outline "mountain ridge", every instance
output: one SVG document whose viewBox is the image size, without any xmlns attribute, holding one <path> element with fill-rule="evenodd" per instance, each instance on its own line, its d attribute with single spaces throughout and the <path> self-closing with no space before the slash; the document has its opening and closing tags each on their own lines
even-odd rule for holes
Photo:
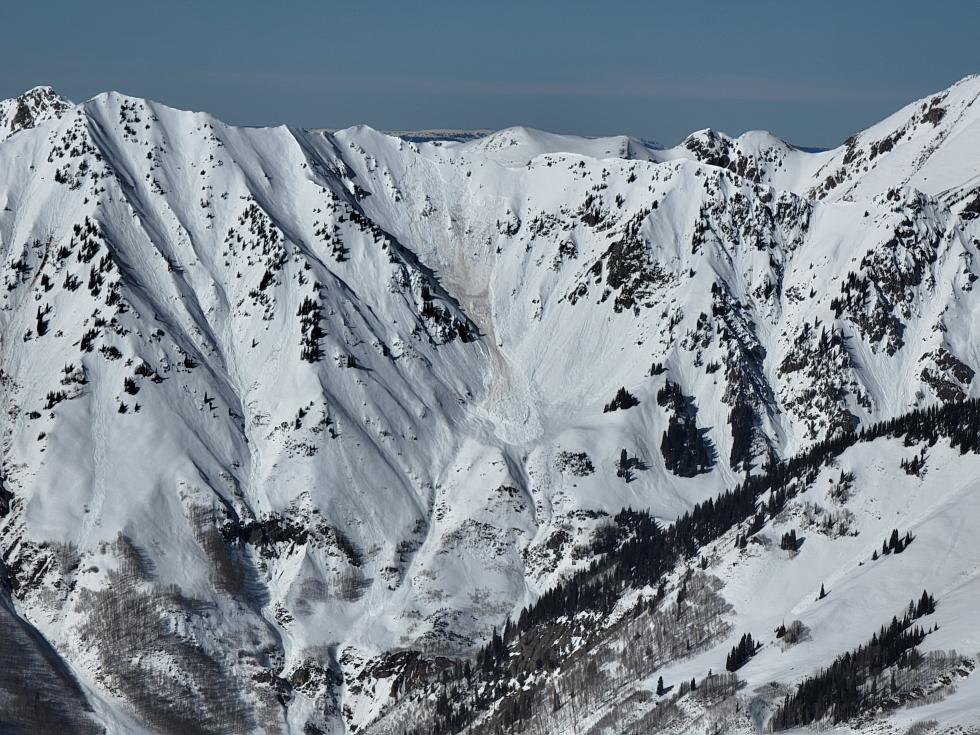
<svg viewBox="0 0 980 735">
<path fill-rule="evenodd" d="M 0 446 L 0 542 L 11 607 L 52 646 L 109 730 L 357 732 L 399 712 L 392 688 L 440 659 L 472 654 L 502 622 L 589 563 L 593 539 L 627 506 L 667 522 L 819 441 L 936 403 L 955 404 L 975 396 L 980 347 L 972 328 L 979 234 L 968 203 L 980 190 L 959 162 L 972 148 L 976 76 L 910 106 L 833 151 L 807 155 L 769 135 L 696 133 L 674 149 L 655 150 L 625 137 L 585 139 L 514 128 L 466 142 L 418 143 L 360 127 L 326 133 L 282 126 L 250 129 L 113 92 L 70 107 L 43 89 L 28 122 L 0 144 L 1 381 L 6 424 Z M 867 487 L 853 504 L 831 499 L 831 528 L 851 512 L 859 543 L 820 533 L 799 551 L 808 568 L 857 595 L 855 563 L 884 531 L 876 501 L 925 534 L 938 530 L 884 490 L 895 483 L 936 513 L 968 512 L 969 489 L 934 458 L 928 468 L 955 486 L 951 499 L 926 500 L 916 477 L 896 470 L 904 449 L 883 439 L 888 464 L 846 459 Z M 729 581 L 736 610 L 723 619 L 758 624 L 738 575 L 759 579 L 776 550 L 732 557 L 717 541 L 715 575 Z M 793 584 L 795 599 L 768 592 L 773 614 L 820 614 Z M 878 611 L 918 593 L 890 578 Z M 802 532 L 818 525 L 800 497 L 790 520 Z M 951 611 L 973 588 L 946 574 Z M 765 671 L 776 680 L 808 673 L 771 660 Z M 963 629 L 952 616 L 942 622 L 966 653 Z M 686 673 L 718 653 L 713 647 L 702 658 L 675 662 Z M 50 690 L 55 718 L 65 694 Z"/>
</svg>

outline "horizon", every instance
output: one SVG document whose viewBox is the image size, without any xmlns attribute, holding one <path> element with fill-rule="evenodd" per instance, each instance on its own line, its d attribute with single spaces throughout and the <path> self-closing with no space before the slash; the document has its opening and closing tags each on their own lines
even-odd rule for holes
<svg viewBox="0 0 980 735">
<path fill-rule="evenodd" d="M 590 137 L 628 135 L 670 146 L 696 130 L 709 128 L 737 136 L 749 130 L 764 130 L 801 148 L 830 148 L 903 106 L 978 71 L 971 36 L 980 7 L 956 0 L 939 13 L 914 2 L 826 3 L 818 15 L 802 19 L 771 0 L 733 7 L 704 2 L 658 8 L 635 2 L 620 2 L 599 12 L 580 0 L 524 6 L 509 0 L 478 10 L 436 0 L 421 14 L 413 8 L 387 3 L 338 8 L 304 0 L 283 8 L 218 0 L 203 7 L 182 0 L 162 6 L 132 7 L 114 0 L 100 3 L 98 13 L 58 0 L 44 6 L 8 6 L 0 10 L 5 27 L 22 29 L 0 51 L 0 98 L 10 98 L 43 83 L 72 100 L 84 100 L 109 89 L 184 109 L 204 110 L 233 125 L 341 129 L 362 123 L 378 130 L 497 130 L 517 126 Z M 909 50 L 929 63 L 908 64 Z"/>
<path fill-rule="evenodd" d="M 63 94 L 54 84 L 40 83 L 13 94 L 0 95 L 0 100 L 16 99 L 38 89 L 49 90 L 71 104 L 80 105 L 103 95 L 116 94 L 134 99 L 141 99 L 170 108 L 187 112 L 207 114 L 231 126 L 246 128 L 261 128 L 276 127 L 284 125 L 312 131 L 323 131 L 331 133 L 350 128 L 367 127 L 383 133 L 403 137 L 415 134 L 430 140 L 450 141 L 454 135 L 476 138 L 488 136 L 502 131 L 521 128 L 550 134 L 591 139 L 618 137 L 629 137 L 652 149 L 665 149 L 681 144 L 688 137 L 708 130 L 735 138 L 752 133 L 768 134 L 803 152 L 818 153 L 832 150 L 844 144 L 844 139 L 832 145 L 810 145 L 790 140 L 774 131 L 762 128 L 750 128 L 734 133 L 715 127 L 706 127 L 692 130 L 676 141 L 666 141 L 653 137 L 624 132 L 593 134 L 574 132 L 561 132 L 519 123 L 497 128 L 489 127 L 477 127 L 461 128 L 439 126 L 416 128 L 383 128 L 364 123 L 354 123 L 344 127 L 291 125 L 286 122 L 273 122 L 258 124 L 227 122 L 206 108 L 194 109 L 171 104 L 164 100 L 147 97 L 116 89 L 103 90 L 83 99 L 76 99 Z M 881 118 L 867 123 L 869 127 L 908 106 L 952 87 L 967 79 L 980 76 L 980 73 L 972 72 L 962 76 L 943 87 L 932 91 L 918 98 L 910 99 L 883 114 Z M 423 136 L 421 134 L 448 133 L 447 137 Z"/>
</svg>

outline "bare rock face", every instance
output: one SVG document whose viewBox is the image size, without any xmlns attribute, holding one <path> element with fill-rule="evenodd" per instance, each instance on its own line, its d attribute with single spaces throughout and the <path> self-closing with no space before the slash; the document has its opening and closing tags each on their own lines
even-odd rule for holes
<svg viewBox="0 0 980 735">
<path fill-rule="evenodd" d="M 29 129 L 49 120 L 59 118 L 71 107 L 72 103 L 59 95 L 50 87 L 39 85 L 16 98 L 0 101 L 0 142 L 20 131 Z"/>
</svg>

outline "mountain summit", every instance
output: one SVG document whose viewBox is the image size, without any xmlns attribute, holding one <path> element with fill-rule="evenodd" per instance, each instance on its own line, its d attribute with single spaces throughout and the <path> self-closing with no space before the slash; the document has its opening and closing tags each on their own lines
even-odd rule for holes
<svg viewBox="0 0 980 735">
<path fill-rule="evenodd" d="M 0 142 L 20 131 L 34 127 L 53 118 L 59 118 L 71 107 L 72 103 L 59 95 L 49 86 L 39 86 L 31 89 L 18 97 L 0 101 Z"/>
</svg>

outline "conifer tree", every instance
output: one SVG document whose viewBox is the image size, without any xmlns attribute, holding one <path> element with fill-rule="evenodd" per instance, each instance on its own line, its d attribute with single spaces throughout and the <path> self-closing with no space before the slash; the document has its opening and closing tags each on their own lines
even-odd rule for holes
<svg viewBox="0 0 980 735">
<path fill-rule="evenodd" d="M 924 590 L 915 608 L 914 615 L 916 618 L 931 614 L 935 611 L 935 599 Z"/>
</svg>

